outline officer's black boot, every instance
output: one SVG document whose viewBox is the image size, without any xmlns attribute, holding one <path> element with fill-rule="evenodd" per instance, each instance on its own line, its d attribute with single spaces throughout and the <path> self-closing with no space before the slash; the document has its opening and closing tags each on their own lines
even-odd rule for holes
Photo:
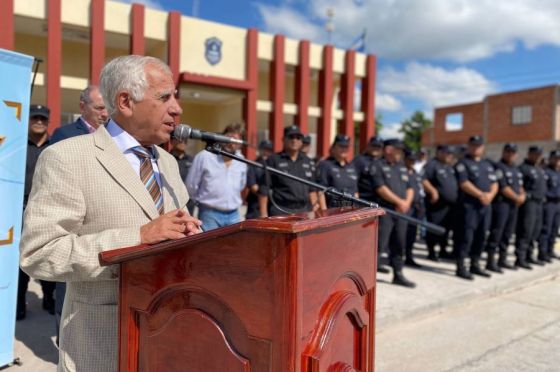
<svg viewBox="0 0 560 372">
<path fill-rule="evenodd" d="M 436 262 L 440 261 L 433 245 L 428 245 L 427 250 L 428 248 L 428 255 L 427 259 Z"/>
<path fill-rule="evenodd" d="M 501 268 L 503 268 L 511 270 L 516 270 L 516 268 L 515 266 L 508 263 L 507 260 L 507 256 L 504 254 L 500 253 L 500 254 L 498 262 L 498 266 Z"/>
<path fill-rule="evenodd" d="M 529 270 L 532 270 L 532 268 L 527 262 L 525 259 L 523 254 L 519 254 L 521 255 L 517 255 L 517 260 L 516 258 L 515 266 L 521 268 Z"/>
<path fill-rule="evenodd" d="M 502 269 L 497 265 L 495 259 L 495 255 L 493 252 L 489 251 L 488 254 L 486 268 L 486 270 L 491 271 L 497 273 L 503 273 Z"/>
<path fill-rule="evenodd" d="M 457 276 L 463 279 L 470 280 L 474 280 L 474 278 L 473 276 L 466 268 L 463 260 L 458 260 L 457 264 L 457 268 L 456 275 Z"/>
<path fill-rule="evenodd" d="M 415 288 L 416 284 L 413 282 L 409 280 L 403 275 L 402 270 L 395 270 L 393 280 L 393 284 L 402 286 L 410 288 Z"/>
<path fill-rule="evenodd" d="M 390 273 L 390 269 L 386 266 L 381 264 L 379 264 L 377 268 L 377 272 L 380 273 Z"/>
<path fill-rule="evenodd" d="M 471 258 L 471 262 L 470 271 L 472 274 L 477 275 L 488 278 L 492 277 L 491 276 L 491 274 L 481 268 L 479 264 L 478 259 Z"/>
<path fill-rule="evenodd" d="M 529 264 L 537 265 L 542 266 L 544 266 L 544 262 L 539 259 L 536 259 L 536 260 L 531 256 L 533 255 L 528 255 L 526 262 Z"/>
</svg>

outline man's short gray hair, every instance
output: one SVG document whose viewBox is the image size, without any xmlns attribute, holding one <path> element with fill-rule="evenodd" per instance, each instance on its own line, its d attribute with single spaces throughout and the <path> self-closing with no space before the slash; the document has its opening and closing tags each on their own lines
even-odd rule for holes
<svg viewBox="0 0 560 372">
<path fill-rule="evenodd" d="M 105 65 L 101 72 L 100 81 L 100 91 L 109 114 L 110 115 L 114 114 L 116 110 L 116 102 L 118 93 L 124 91 L 129 93 L 135 102 L 143 101 L 144 93 L 148 86 L 145 70 L 146 66 L 151 65 L 172 76 L 172 73 L 168 66 L 162 61 L 154 57 L 148 56 L 129 55 L 115 58 Z"/>
<path fill-rule="evenodd" d="M 97 89 L 99 89 L 99 87 L 95 85 L 88 85 L 85 89 L 80 92 L 80 102 L 85 102 L 83 103 L 88 104 L 92 103 L 91 94 L 91 92 Z"/>
</svg>

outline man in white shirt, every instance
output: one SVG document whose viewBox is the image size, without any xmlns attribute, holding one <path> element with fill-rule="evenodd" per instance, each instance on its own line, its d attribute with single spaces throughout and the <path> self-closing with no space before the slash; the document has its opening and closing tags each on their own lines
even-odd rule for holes
<svg viewBox="0 0 560 372">
<path fill-rule="evenodd" d="M 240 222 L 240 215 L 238 209 L 242 203 L 242 192 L 246 185 L 247 165 L 222 155 L 217 155 L 204 150 L 196 155 L 187 177 L 187 187 L 190 195 L 198 204 L 198 217 L 202 222 L 202 227 L 205 231 Z M 222 134 L 233 138 L 241 139 L 243 134 L 243 128 L 241 124 L 231 124 L 226 127 Z M 221 146 L 225 151 L 239 155 L 240 145 L 232 144 L 225 144 Z"/>
</svg>

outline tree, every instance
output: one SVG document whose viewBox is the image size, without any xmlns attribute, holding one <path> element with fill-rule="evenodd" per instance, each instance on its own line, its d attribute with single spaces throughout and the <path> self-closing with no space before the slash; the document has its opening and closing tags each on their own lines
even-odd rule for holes
<svg viewBox="0 0 560 372">
<path fill-rule="evenodd" d="M 432 121 L 425 117 L 424 113 L 420 111 L 415 111 L 409 119 L 404 120 L 401 124 L 401 129 L 398 131 L 404 134 L 403 141 L 405 145 L 410 149 L 416 151 L 420 150 L 421 146 L 421 140 L 423 131 L 432 125 Z"/>
<path fill-rule="evenodd" d="M 380 136 L 381 130 L 383 129 L 384 125 L 382 122 L 383 118 L 381 114 L 377 114 L 375 118 L 375 134 L 378 136 Z"/>
</svg>

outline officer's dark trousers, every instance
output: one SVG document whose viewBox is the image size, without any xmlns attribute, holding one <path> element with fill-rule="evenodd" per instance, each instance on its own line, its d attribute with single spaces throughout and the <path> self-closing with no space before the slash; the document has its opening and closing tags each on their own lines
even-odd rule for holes
<svg viewBox="0 0 560 372">
<path fill-rule="evenodd" d="M 519 261 L 525 262 L 528 256 L 531 255 L 533 243 L 539 236 L 542 226 L 543 204 L 541 201 L 532 200 L 528 200 L 520 207 L 519 212 L 516 235 L 516 256 Z"/>
<path fill-rule="evenodd" d="M 28 285 L 30 278 L 25 272 L 19 269 L 18 286 L 18 291 L 17 304 L 18 308 L 24 308 L 26 300 L 26 294 L 28 289 Z M 52 298 L 55 290 L 56 282 L 52 282 L 48 281 L 40 280 L 41 285 L 43 294 L 43 298 Z"/>
<path fill-rule="evenodd" d="M 440 236 L 428 231 L 426 234 L 426 242 L 428 251 L 431 255 L 435 255 L 435 246 L 440 245 L 440 252 L 445 251 L 448 243 L 448 233 L 454 230 L 456 223 L 456 210 L 457 206 L 439 202 L 434 205 L 428 203 L 426 213 L 427 221 L 443 227 L 447 230 L 444 235 Z"/>
<path fill-rule="evenodd" d="M 408 223 L 406 239 L 405 254 L 406 259 L 413 259 L 413 247 L 416 240 L 418 226 L 414 224 Z M 421 206 L 413 205 L 410 210 L 408 214 L 412 217 L 421 220 L 423 219 L 425 214 L 424 210 Z"/>
<path fill-rule="evenodd" d="M 403 266 L 403 256 L 406 243 L 407 225 L 408 225 L 407 221 L 391 216 L 387 215 L 380 217 L 378 239 L 379 237 L 378 245 L 378 258 L 382 252 L 389 252 L 389 258 L 390 264 L 395 272 L 401 271 Z"/>
<path fill-rule="evenodd" d="M 486 235 L 486 231 L 489 229 L 491 220 L 491 205 L 485 206 L 467 202 L 462 205 L 461 210 L 461 216 L 462 228 L 457 229 L 458 234 L 457 245 L 457 262 L 458 266 L 464 265 L 464 259 L 470 256 L 471 260 L 471 265 L 477 265 L 484 247 Z"/>
<path fill-rule="evenodd" d="M 492 215 L 490 233 L 487 243 L 487 251 L 489 255 L 493 255 L 497 252 L 499 252 L 500 259 L 504 259 L 507 255 L 507 249 L 512 235 L 515 230 L 517 220 L 518 208 L 514 203 L 504 200 L 496 202 L 492 204 Z"/>
<path fill-rule="evenodd" d="M 548 202 L 544 205 L 542 229 L 539 238 L 539 258 L 545 258 L 553 253 L 555 240 L 556 236 L 557 236 L 560 223 L 560 204 L 559 200 L 554 202 Z"/>
</svg>

